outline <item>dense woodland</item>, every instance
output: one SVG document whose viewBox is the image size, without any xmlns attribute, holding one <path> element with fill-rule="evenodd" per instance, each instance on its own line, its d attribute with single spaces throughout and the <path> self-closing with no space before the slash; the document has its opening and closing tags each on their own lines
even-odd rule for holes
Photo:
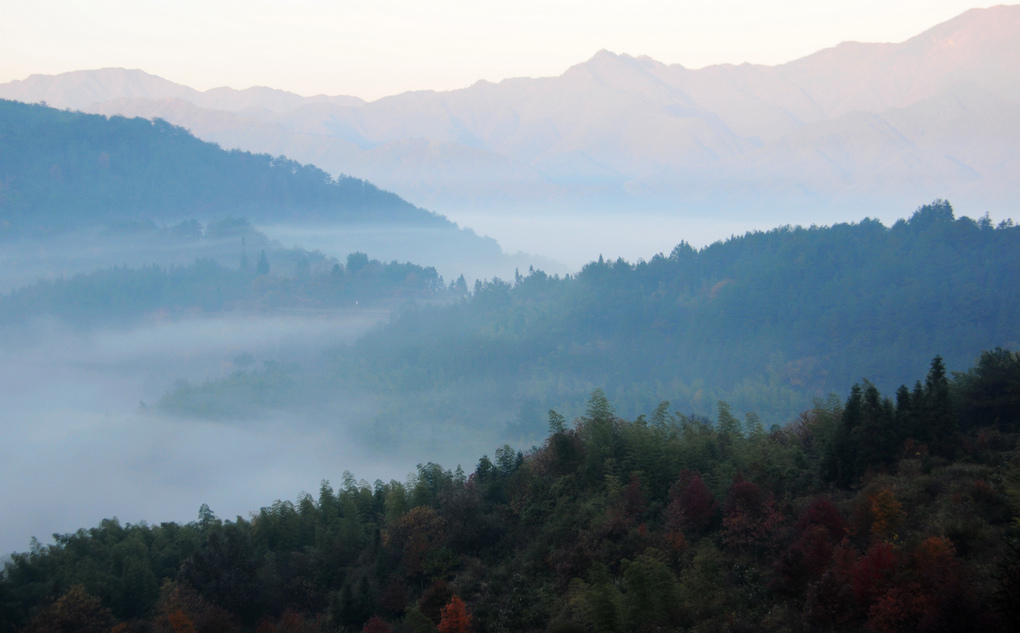
<svg viewBox="0 0 1020 633">
<path fill-rule="evenodd" d="M 430 373 L 456 379 L 495 371 L 502 378 L 549 373 L 576 376 L 613 394 L 617 388 L 673 380 L 731 386 L 772 366 L 783 383 L 801 384 L 821 396 L 865 375 L 891 387 L 906 380 L 938 352 L 953 366 L 967 366 L 982 349 L 1020 338 L 1020 295 L 1015 291 L 1016 271 L 1020 269 L 1020 227 L 955 217 L 948 202 L 935 202 L 889 228 L 874 220 L 828 227 L 787 227 L 744 235 L 697 250 L 682 242 L 671 253 L 635 263 L 599 260 L 584 267 L 574 278 L 551 278 L 538 271 L 508 282 L 495 280 L 477 285 L 471 301 L 452 308 L 425 308 L 404 314 L 389 328 L 360 342 L 355 354 L 378 369 L 410 355 Z M 411 379 L 401 387 L 418 387 Z"/>
<path fill-rule="evenodd" d="M 11 557 L 0 580 L 0 631 L 125 631 L 129 632 L 474 631 L 640 632 L 645 631 L 1007 631 L 1020 624 L 1020 355 L 1000 348 L 983 353 L 970 371 L 949 377 L 939 356 L 924 377 L 888 395 L 867 381 L 852 386 L 847 397 L 820 401 L 785 425 L 765 429 L 754 414 L 738 420 L 722 402 L 714 419 L 674 413 L 668 402 L 630 422 L 618 417 L 603 391 L 592 394 L 585 414 L 571 423 L 550 410 L 547 440 L 523 454 L 505 445 L 467 471 L 423 463 L 405 482 L 364 482 L 346 472 L 337 490 L 324 481 L 318 494 L 272 504 L 247 517 L 224 521 L 203 505 L 195 523 L 124 526 L 114 518 Z"/>
<path fill-rule="evenodd" d="M 241 216 L 254 220 L 354 223 L 378 222 L 427 227 L 456 228 L 449 220 L 418 208 L 364 181 L 349 177 L 333 178 L 318 168 L 279 157 L 223 150 L 214 144 L 200 141 L 185 130 L 160 120 L 129 119 L 58 110 L 0 99 L 0 238 L 53 233 L 73 228 L 116 221 Z"/>
<path fill-rule="evenodd" d="M 909 380 L 939 353 L 950 368 L 967 368 L 984 348 L 1020 345 L 1020 293 L 1016 293 L 1016 271 L 1020 270 L 1020 227 L 955 216 L 948 202 L 936 201 L 888 228 L 873 220 L 827 227 L 788 227 L 743 235 L 696 250 L 683 242 L 670 253 L 634 263 L 601 260 L 588 264 L 575 276 L 560 277 L 533 270 L 510 281 L 496 279 L 477 283 L 470 295 L 454 305 L 416 305 L 397 312 L 388 325 L 330 354 L 330 367 L 299 382 L 305 388 L 319 380 L 318 392 L 345 390 L 378 394 L 407 406 L 371 422 L 385 436 L 400 436 L 406 421 L 418 422 L 425 402 L 445 418 L 477 426 L 477 414 L 459 410 L 455 403 L 476 400 L 481 393 L 500 407 L 508 437 L 537 437 L 544 429 L 544 412 L 550 408 L 579 414 L 593 389 L 603 388 L 623 416 L 634 417 L 669 399 L 679 411 L 706 411 L 723 399 L 739 411 L 756 411 L 765 424 L 782 424 L 813 401 L 867 376 L 886 392 Z M 243 385 L 233 378 L 218 385 L 224 401 Z M 314 397 L 312 389 L 282 397 L 280 405 Z M 170 394 L 176 408 L 187 411 L 187 389 Z M 204 406 L 218 386 L 204 384 L 196 396 Z M 253 373 L 251 379 L 264 384 L 268 376 Z"/>
<path fill-rule="evenodd" d="M 165 633 L 348 631 L 382 632 L 541 631 L 611 633 L 658 631 L 988 631 L 1020 629 L 1020 357 L 1008 349 L 1020 349 L 1020 226 L 955 216 L 949 203 L 938 200 L 888 228 L 877 221 L 751 233 L 698 249 L 687 244 L 635 263 L 599 260 L 564 278 L 532 269 L 509 280 L 446 283 L 432 267 L 374 261 L 358 250 L 341 262 L 299 249 L 275 248 L 243 219 L 403 226 L 411 242 L 429 242 L 436 251 L 491 253 L 496 246 L 370 185 L 280 158 L 224 151 L 164 122 L 93 116 L 0 100 L 0 236 L 6 247 L 42 251 L 88 230 L 139 246 L 216 248 L 216 258 L 131 268 L 122 266 L 51 277 L 0 296 L 0 325 L 16 328 L 46 315 L 86 327 L 132 325 L 140 320 L 201 312 L 401 305 L 386 323 L 348 347 L 327 350 L 304 366 L 271 362 L 199 385 L 180 381 L 158 404 L 163 413 L 251 419 L 258 408 L 299 407 L 353 393 L 387 403 L 387 410 L 361 424 L 362 440 L 418 442 L 433 419 L 445 424 L 432 441 L 449 441 L 452 433 L 542 440 L 526 453 L 504 445 L 469 468 L 423 464 L 403 482 L 364 482 L 345 472 L 339 485 L 229 521 L 203 506 L 192 524 L 126 525 L 112 519 L 10 556 L 0 575 L 0 633 L 55 631 Z M 436 228 L 459 237 L 430 242 Z"/>
<path fill-rule="evenodd" d="M 382 263 L 361 252 L 349 254 L 345 265 L 322 255 L 296 249 L 271 251 L 269 256 L 264 249 L 250 257 L 243 253 L 238 268 L 226 267 L 211 259 L 201 259 L 188 266 L 148 266 L 140 268 L 115 267 L 53 280 L 44 280 L 0 296 L 0 324 L 12 325 L 28 323 L 39 317 L 54 317 L 79 327 L 129 325 L 144 319 L 222 312 L 254 312 L 277 309 L 289 310 L 367 307 L 395 307 L 406 301 L 450 301 L 467 292 L 467 286 L 462 277 L 448 286 L 434 268 L 396 262 Z M 287 268 L 290 274 L 274 274 L 272 262 Z"/>
</svg>

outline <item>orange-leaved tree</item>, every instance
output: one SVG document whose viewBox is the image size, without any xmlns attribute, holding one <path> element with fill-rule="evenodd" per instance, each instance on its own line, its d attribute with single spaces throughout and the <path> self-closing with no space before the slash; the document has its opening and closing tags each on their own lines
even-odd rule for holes
<svg viewBox="0 0 1020 633">
<path fill-rule="evenodd" d="M 868 498 L 872 517 L 871 532 L 874 537 L 889 540 L 896 540 L 898 531 L 903 521 L 904 515 L 901 504 L 896 499 L 893 492 L 888 488 L 884 488 Z"/>
<path fill-rule="evenodd" d="M 362 633 L 392 633 L 392 628 L 389 623 L 378 616 L 374 616 L 367 622 L 362 630 Z"/>
<path fill-rule="evenodd" d="M 104 607 L 100 599 L 86 592 L 82 586 L 74 585 L 64 595 L 46 607 L 40 610 L 24 630 L 29 633 L 47 633 L 54 631 L 73 633 L 103 633 L 110 630 L 114 620 L 110 610 Z"/>
<path fill-rule="evenodd" d="M 454 594 L 447 606 L 442 609 L 442 618 L 438 628 L 440 633 L 471 633 L 471 617 L 462 599 L 458 596 Z"/>
</svg>

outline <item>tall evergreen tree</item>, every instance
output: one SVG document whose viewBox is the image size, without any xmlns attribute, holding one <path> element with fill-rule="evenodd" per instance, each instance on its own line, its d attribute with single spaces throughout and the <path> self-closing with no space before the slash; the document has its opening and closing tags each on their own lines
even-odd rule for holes
<svg viewBox="0 0 1020 633">
<path fill-rule="evenodd" d="M 893 405 L 891 401 L 882 398 L 876 386 L 869 381 L 865 381 L 865 387 L 862 400 L 859 451 L 855 469 L 858 474 L 863 473 L 870 467 L 891 464 L 895 456 L 898 432 L 895 426 Z"/>
<path fill-rule="evenodd" d="M 898 434 L 897 443 L 900 444 L 910 436 L 915 425 L 914 416 L 915 418 L 914 405 L 909 388 L 905 385 L 901 385 L 896 392 L 895 415 L 895 422 Z"/>
<path fill-rule="evenodd" d="M 932 441 L 932 448 L 936 453 L 946 456 L 951 455 L 955 448 L 953 440 L 956 430 L 955 418 L 950 399 L 949 385 L 942 357 L 937 355 L 932 361 L 930 370 L 925 380 L 925 405 L 923 410 L 924 422 L 930 430 Z"/>
<path fill-rule="evenodd" d="M 822 466 L 822 471 L 826 479 L 842 486 L 848 486 L 858 474 L 857 470 L 860 434 L 860 430 L 863 414 L 863 396 L 860 384 L 855 384 L 852 388 L 844 409 L 836 426 L 836 430 L 832 441 L 828 443 Z"/>
<path fill-rule="evenodd" d="M 257 261 L 256 270 L 256 274 L 260 276 L 268 275 L 270 270 L 268 261 L 265 250 L 262 250 Z"/>
</svg>

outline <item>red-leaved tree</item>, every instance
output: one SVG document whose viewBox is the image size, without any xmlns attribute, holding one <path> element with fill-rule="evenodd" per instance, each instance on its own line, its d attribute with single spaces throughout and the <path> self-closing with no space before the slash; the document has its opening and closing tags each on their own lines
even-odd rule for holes
<svg viewBox="0 0 1020 633">
<path fill-rule="evenodd" d="M 783 518 L 771 494 L 764 494 L 756 484 L 746 481 L 737 481 L 731 487 L 724 505 L 723 530 L 724 541 L 728 546 L 752 549 L 770 546 L 774 543 Z"/>
<path fill-rule="evenodd" d="M 859 612 L 852 587 L 853 570 L 858 562 L 858 557 L 848 539 L 844 539 L 833 552 L 831 563 L 820 579 L 809 586 L 806 606 L 809 620 L 814 625 L 827 627 L 844 626 L 856 619 Z"/>
<path fill-rule="evenodd" d="M 955 556 L 955 549 L 949 539 L 933 536 L 921 543 L 912 553 L 910 559 L 910 573 L 904 581 L 892 586 L 872 604 L 869 612 L 868 625 L 870 629 L 884 633 L 949 631 L 969 628 L 974 625 L 970 609 L 969 592 L 963 578 L 963 570 Z"/>
<path fill-rule="evenodd" d="M 833 504 L 827 498 L 821 497 L 813 501 L 797 521 L 794 531 L 794 542 L 781 557 L 775 566 L 779 576 L 774 584 L 775 589 L 793 594 L 800 594 L 807 583 L 818 580 L 828 567 L 836 544 L 840 543 L 847 530 L 846 524 Z"/>
<path fill-rule="evenodd" d="M 447 606 L 443 608 L 441 621 L 438 628 L 440 633 L 471 633 L 471 617 L 462 599 L 455 594 L 451 599 Z"/>
<path fill-rule="evenodd" d="M 711 492 L 697 473 L 685 469 L 670 489 L 670 501 L 664 512 L 664 521 L 668 539 L 675 549 L 683 549 L 686 545 L 686 535 L 696 538 L 708 529 L 718 512 L 718 505 Z"/>
<path fill-rule="evenodd" d="M 813 501 L 798 520 L 794 530 L 799 537 L 809 531 L 812 527 L 817 526 L 823 527 L 827 531 L 832 542 L 839 543 L 847 530 L 847 524 L 831 501 L 824 497 L 819 497 Z"/>
<path fill-rule="evenodd" d="M 389 623 L 378 616 L 374 616 L 366 623 L 361 633 L 392 633 L 392 628 Z"/>
<path fill-rule="evenodd" d="M 859 606 L 866 609 L 891 586 L 894 572 L 899 565 L 899 557 L 893 545 L 883 541 L 875 541 L 858 561 L 853 570 L 853 587 L 855 596 Z"/>
</svg>

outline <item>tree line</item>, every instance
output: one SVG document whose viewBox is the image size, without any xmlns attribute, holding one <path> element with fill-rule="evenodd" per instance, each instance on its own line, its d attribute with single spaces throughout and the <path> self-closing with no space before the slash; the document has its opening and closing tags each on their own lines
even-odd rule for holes
<svg viewBox="0 0 1020 633">
<path fill-rule="evenodd" d="M 344 264 L 331 258 L 297 249 L 260 250 L 257 255 L 242 253 L 238 267 L 228 267 L 210 258 L 199 258 L 189 265 L 177 266 L 150 265 L 137 268 L 118 266 L 56 279 L 45 279 L 0 296 L 0 324 L 20 324 L 42 316 L 51 316 L 81 327 L 113 323 L 130 324 L 155 316 L 184 316 L 198 312 L 244 311 L 248 312 L 283 308 L 306 309 L 369 307 L 393 307 L 408 301 L 454 301 L 467 291 L 463 277 L 447 285 L 434 268 L 403 262 L 380 262 L 361 252 L 351 253 Z"/>
<path fill-rule="evenodd" d="M 592 393 L 583 415 L 572 421 L 550 410 L 546 441 L 525 452 L 504 445 L 469 471 L 422 463 L 406 481 L 367 483 L 346 472 L 338 489 L 324 481 L 317 496 L 277 502 L 245 518 L 224 521 L 203 505 L 195 522 L 123 525 L 114 518 L 13 555 L 0 576 L 0 619 L 4 633 L 18 631 L 443 631 L 539 631 L 615 633 L 662 630 L 1005 631 L 1020 625 L 1020 355 L 1002 348 L 984 352 L 970 371 L 948 377 L 938 356 L 923 379 L 896 391 L 894 402 L 868 381 L 851 387 L 848 397 L 820 400 L 785 425 L 766 428 L 753 413 L 739 418 L 722 402 L 712 418 L 675 412 L 667 401 L 634 420 L 621 419 L 602 390 Z"/>
<path fill-rule="evenodd" d="M 538 438 L 544 429 L 544 411 L 552 408 L 579 414 L 593 388 L 602 387 L 625 416 L 635 417 L 667 399 L 683 411 L 707 410 L 722 399 L 739 411 L 755 410 L 767 424 L 782 423 L 821 397 L 867 375 L 879 389 L 890 391 L 908 380 L 937 353 L 949 367 L 967 366 L 983 350 L 1020 342 L 1020 294 L 1014 291 L 1020 269 L 1019 227 L 955 217 L 950 204 L 938 200 L 888 228 L 873 220 L 829 227 L 788 227 L 736 237 L 697 250 L 682 242 L 668 255 L 657 255 L 644 262 L 594 260 L 573 276 L 559 277 L 532 269 L 509 280 L 479 280 L 464 299 L 451 305 L 420 305 L 395 313 L 387 326 L 370 333 L 350 347 L 334 350 L 330 389 L 356 388 L 408 403 L 408 415 L 421 400 L 447 396 L 450 409 L 487 390 L 507 406 L 515 436 Z M 399 425 L 402 414 L 377 423 Z"/>
</svg>

